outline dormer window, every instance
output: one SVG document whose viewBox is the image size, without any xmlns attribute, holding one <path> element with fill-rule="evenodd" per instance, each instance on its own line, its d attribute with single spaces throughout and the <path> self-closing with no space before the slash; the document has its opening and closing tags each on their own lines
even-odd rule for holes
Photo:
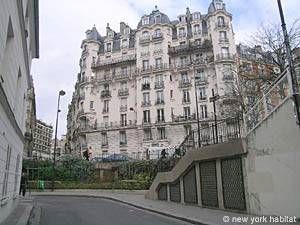
<svg viewBox="0 0 300 225">
<path fill-rule="evenodd" d="M 223 6 L 222 8 L 222 3 L 216 3 L 216 9 L 218 10 L 222 10 Z"/>
<path fill-rule="evenodd" d="M 144 17 L 142 20 L 142 25 L 148 25 L 149 23 L 149 17 Z"/>
<path fill-rule="evenodd" d="M 107 43 L 106 46 L 106 50 L 107 52 L 111 52 L 111 43 Z"/>
<path fill-rule="evenodd" d="M 186 22 L 186 17 L 184 16 L 180 16 L 179 19 L 180 22 Z"/>
<path fill-rule="evenodd" d="M 156 15 L 155 18 L 155 23 L 161 23 L 161 15 Z"/>
<path fill-rule="evenodd" d="M 195 20 L 199 20 L 200 18 L 200 13 L 194 13 L 193 16 L 194 21 Z"/>
</svg>

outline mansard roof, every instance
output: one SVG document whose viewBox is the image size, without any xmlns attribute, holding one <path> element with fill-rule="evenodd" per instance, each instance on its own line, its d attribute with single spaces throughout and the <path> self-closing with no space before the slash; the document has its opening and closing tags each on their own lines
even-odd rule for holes
<svg viewBox="0 0 300 225">
<path fill-rule="evenodd" d="M 157 9 L 157 5 L 155 8 L 156 9 L 152 11 L 151 14 L 143 16 L 139 22 L 137 28 L 138 29 L 143 26 L 142 23 L 142 19 L 147 16 L 148 18 L 149 16 L 149 24 L 146 25 L 150 25 L 150 26 L 156 23 L 165 24 L 171 24 L 169 17 L 165 14 L 161 12 Z M 160 20 L 157 21 L 156 18 L 156 16 L 159 16 L 160 14 Z"/>
</svg>

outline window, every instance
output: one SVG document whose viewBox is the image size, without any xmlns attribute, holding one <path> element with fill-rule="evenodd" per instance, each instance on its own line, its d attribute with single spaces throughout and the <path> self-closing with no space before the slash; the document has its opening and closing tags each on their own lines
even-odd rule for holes
<svg viewBox="0 0 300 225">
<path fill-rule="evenodd" d="M 157 109 L 157 122 L 164 122 L 165 121 L 164 118 L 164 109 Z"/>
<path fill-rule="evenodd" d="M 157 127 L 158 135 L 158 140 L 162 140 L 166 139 L 166 134 L 165 127 L 159 127 L 158 129 Z"/>
<path fill-rule="evenodd" d="M 111 43 L 107 43 L 106 46 L 106 50 L 107 52 L 111 52 Z"/>
<path fill-rule="evenodd" d="M 185 28 L 180 28 L 179 31 L 179 37 L 185 37 L 186 35 Z"/>
<path fill-rule="evenodd" d="M 150 36 L 148 31 L 143 31 L 142 34 L 142 38 L 144 39 L 148 39 Z"/>
<path fill-rule="evenodd" d="M 122 42 L 122 48 L 127 48 L 128 46 L 128 40 L 127 39 L 123 39 Z"/>
<path fill-rule="evenodd" d="M 150 110 L 146 110 L 144 111 L 143 112 L 143 123 L 150 123 Z"/>
<path fill-rule="evenodd" d="M 4 173 L 4 177 L 2 193 L 2 197 L 7 195 L 7 190 L 9 175 L 10 164 L 11 158 L 11 148 L 12 147 L 8 146 L 6 156 L 6 161 Z"/>
<path fill-rule="evenodd" d="M 163 91 L 157 91 L 156 93 L 157 97 L 156 100 L 156 104 L 160 104 L 164 103 L 164 95 Z"/>
<path fill-rule="evenodd" d="M 156 29 L 154 32 L 154 38 L 158 38 L 162 36 L 162 33 L 160 29 Z"/>
<path fill-rule="evenodd" d="M 163 81 L 163 75 L 161 74 L 159 74 L 155 76 L 155 81 L 158 83 L 162 83 Z"/>
<path fill-rule="evenodd" d="M 162 62 L 162 58 L 156 58 L 155 60 L 155 64 L 156 68 L 161 68 Z"/>
<path fill-rule="evenodd" d="M 206 80 L 206 76 L 203 69 L 199 69 L 197 70 L 196 71 L 196 76 L 195 77 L 196 81 L 205 81 Z"/>
<path fill-rule="evenodd" d="M 220 31 L 219 34 L 220 41 L 226 41 L 227 39 L 227 35 L 226 31 Z"/>
<path fill-rule="evenodd" d="M 189 79 L 188 81 L 188 76 L 187 72 L 183 72 L 185 73 L 181 73 L 181 79 L 183 83 L 188 83 Z"/>
<path fill-rule="evenodd" d="M 109 84 L 104 84 L 104 90 L 109 90 Z"/>
<path fill-rule="evenodd" d="M 216 8 L 217 10 L 221 10 L 222 8 L 222 4 L 220 3 L 216 3 Z"/>
<path fill-rule="evenodd" d="M 149 24 L 149 17 L 144 17 L 142 20 L 142 25 L 146 25 Z"/>
<path fill-rule="evenodd" d="M 184 118 L 187 119 L 190 117 L 190 107 L 184 107 Z"/>
<path fill-rule="evenodd" d="M 143 94 L 143 100 L 144 104 L 150 104 L 150 93 L 148 92 L 144 93 Z"/>
<path fill-rule="evenodd" d="M 183 90 L 183 102 L 186 103 L 190 103 L 190 97 L 189 90 Z"/>
<path fill-rule="evenodd" d="M 219 27 L 223 27 L 225 24 L 225 22 L 224 17 L 220 16 L 217 18 L 217 23 Z"/>
<path fill-rule="evenodd" d="M 221 50 L 223 58 L 224 57 L 229 57 L 229 48 L 227 47 L 222 47 Z"/>
<path fill-rule="evenodd" d="M 200 34 L 200 26 L 198 23 L 196 26 L 195 24 L 193 28 L 194 32 L 195 35 Z"/>
<path fill-rule="evenodd" d="M 156 15 L 155 18 L 155 23 L 161 23 L 161 15 Z"/>
<path fill-rule="evenodd" d="M 207 110 L 207 106 L 205 105 L 201 105 L 200 108 L 200 114 L 201 118 L 207 118 L 208 117 Z"/>
<path fill-rule="evenodd" d="M 103 133 L 101 133 L 101 145 L 104 146 L 108 146 L 108 142 L 107 133 L 105 132 Z"/>
<path fill-rule="evenodd" d="M 181 58 L 180 56 L 180 65 L 186 65 L 188 63 L 187 58 L 186 56 L 182 56 Z"/>
<path fill-rule="evenodd" d="M 184 16 L 180 16 L 179 19 L 180 22 L 185 22 L 186 21 L 186 17 Z"/>
<path fill-rule="evenodd" d="M 173 90 L 170 90 L 170 98 L 173 99 Z"/>
<path fill-rule="evenodd" d="M 127 126 L 127 115 L 125 114 L 121 114 L 120 119 L 120 121 L 121 119 L 120 124 L 122 127 Z"/>
<path fill-rule="evenodd" d="M 94 101 L 90 101 L 90 109 L 93 109 L 94 107 Z"/>
<path fill-rule="evenodd" d="M 148 70 L 149 68 L 149 60 L 143 60 L 143 70 Z"/>
<path fill-rule="evenodd" d="M 119 135 L 120 133 L 120 145 L 126 145 L 127 144 L 127 140 L 126 131 L 120 131 Z"/>
<path fill-rule="evenodd" d="M 200 13 L 194 13 L 193 15 L 193 19 L 196 20 L 200 19 Z"/>
<path fill-rule="evenodd" d="M 104 100 L 103 114 L 104 113 L 108 113 L 109 111 L 109 100 Z"/>
<path fill-rule="evenodd" d="M 128 82 L 124 81 L 120 83 L 120 89 L 122 90 L 126 90 L 127 88 L 127 83 Z"/>
<path fill-rule="evenodd" d="M 124 76 L 128 75 L 127 74 L 127 67 L 122 67 L 121 70 L 121 74 Z"/>
<path fill-rule="evenodd" d="M 145 141 L 152 140 L 152 135 L 151 128 L 147 128 L 149 129 L 144 129 L 144 139 Z"/>
<path fill-rule="evenodd" d="M 149 90 L 150 88 L 150 77 L 148 76 L 144 77 L 142 79 L 142 90 Z"/>
<path fill-rule="evenodd" d="M 206 88 L 204 87 L 200 87 L 198 90 L 199 99 L 202 100 L 206 100 L 207 97 L 206 92 Z"/>
</svg>

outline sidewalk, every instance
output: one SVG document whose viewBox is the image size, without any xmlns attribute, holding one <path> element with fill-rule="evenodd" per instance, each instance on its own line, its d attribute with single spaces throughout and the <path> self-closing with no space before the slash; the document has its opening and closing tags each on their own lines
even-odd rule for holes
<svg viewBox="0 0 300 225">
<path fill-rule="evenodd" d="M 33 199 L 29 197 L 24 197 L 26 198 L 20 198 L 18 206 L 13 210 L 6 220 L 1 223 L 1 225 L 27 225 L 33 208 Z"/>
<path fill-rule="evenodd" d="M 32 196 L 47 196 L 51 195 L 76 196 L 97 197 L 109 199 L 130 205 L 134 206 L 138 208 L 157 213 L 182 220 L 188 222 L 195 224 L 215 225 L 234 224 L 251 224 L 251 220 L 256 217 L 242 214 L 227 212 L 220 210 L 210 209 L 170 202 L 149 200 L 144 198 L 145 191 L 136 191 L 114 190 L 56 190 L 55 192 L 51 192 L 46 190 L 43 192 L 32 192 Z M 232 222 L 232 219 L 248 219 L 248 222 Z M 263 222 L 265 223 L 252 223 L 253 224 L 263 224 L 267 225 L 275 223 Z M 300 224 L 300 223 L 276 223 L 277 224 Z M 229 219 L 229 222 L 223 222 L 223 219 Z"/>
</svg>

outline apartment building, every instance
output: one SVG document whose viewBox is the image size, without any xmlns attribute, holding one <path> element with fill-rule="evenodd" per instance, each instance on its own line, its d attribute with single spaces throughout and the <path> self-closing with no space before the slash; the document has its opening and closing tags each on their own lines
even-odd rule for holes
<svg viewBox="0 0 300 225">
<path fill-rule="evenodd" d="M 198 128 L 197 118 L 199 118 L 199 125 L 200 129 L 208 126 L 213 120 L 214 115 L 213 104 L 210 100 L 213 91 L 218 97 L 216 103 L 216 112 L 218 119 L 224 118 L 226 109 L 233 98 L 232 94 L 235 83 L 236 73 L 231 72 L 236 70 L 236 48 L 232 23 L 232 15 L 226 10 L 225 3 L 221 0 L 213 0 L 210 4 L 207 12 L 203 13 L 198 11 L 192 12 L 188 8 L 173 21 L 156 7 L 150 14 L 142 16 L 136 28 L 132 28 L 122 21 L 119 32 L 113 31 L 107 23 L 106 34 L 102 35 L 94 27 L 86 32 L 86 39 L 81 43 L 82 53 L 80 60 L 80 70 L 73 95 L 72 101 L 69 106 L 67 132 L 67 149 L 75 154 L 81 154 L 88 149 L 92 151 L 93 156 L 115 153 L 128 154 L 132 157 L 144 159 L 152 148 L 173 148 L 179 145 L 190 131 Z"/>
<path fill-rule="evenodd" d="M 51 159 L 51 150 L 50 152 L 51 146 L 51 142 L 53 134 L 53 129 L 52 125 L 49 125 L 44 122 L 40 120 L 36 120 L 36 122 L 33 137 L 33 145 L 32 158 L 42 160 Z"/>
<path fill-rule="evenodd" d="M 32 58 L 39 58 L 39 41 L 38 0 L 21 0 L 17 1 L 7 0 L 1 0 L 0 3 L 0 222 L 2 222 L 16 206 L 18 202 L 19 188 L 22 165 L 22 160 L 25 144 L 26 120 L 26 114 L 28 95 L 28 90 L 30 87 L 30 70 Z"/>
</svg>

